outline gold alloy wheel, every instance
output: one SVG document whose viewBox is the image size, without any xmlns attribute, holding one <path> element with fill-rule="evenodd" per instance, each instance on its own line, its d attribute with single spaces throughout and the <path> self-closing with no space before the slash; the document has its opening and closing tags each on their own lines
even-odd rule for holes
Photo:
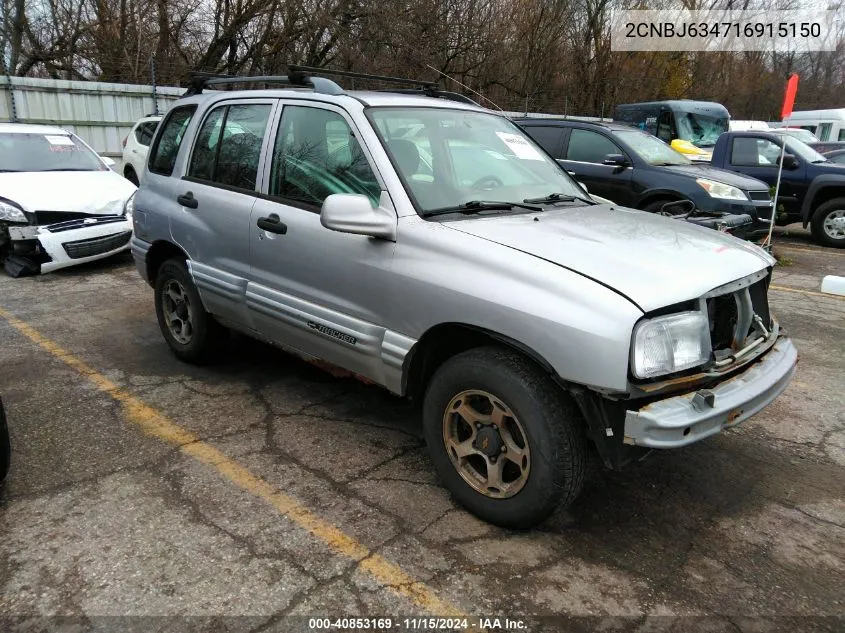
<svg viewBox="0 0 845 633">
<path fill-rule="evenodd" d="M 530 469 L 530 453 L 526 433 L 513 411 L 494 395 L 482 390 L 467 390 L 454 396 L 446 408 L 443 419 L 443 439 L 446 450 L 453 464 L 464 480 L 477 491 L 490 498 L 501 499 L 512 497 L 520 491 L 527 481 Z"/>
</svg>

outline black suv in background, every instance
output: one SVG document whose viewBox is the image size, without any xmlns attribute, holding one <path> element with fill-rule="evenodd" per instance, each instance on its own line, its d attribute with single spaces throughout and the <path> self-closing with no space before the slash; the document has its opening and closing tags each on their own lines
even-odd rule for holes
<svg viewBox="0 0 845 633">
<path fill-rule="evenodd" d="M 755 223 L 752 231 L 745 236 L 754 239 L 766 233 L 771 215 L 772 201 L 768 185 L 756 179 L 691 161 L 654 136 L 627 125 L 614 123 L 598 123 L 543 118 L 515 120 L 527 133 L 567 170 L 586 186 L 589 192 L 608 199 L 620 205 L 655 212 L 660 210 L 665 203 L 684 199 L 692 201 L 701 211 L 708 211 L 750 215 Z"/>
</svg>

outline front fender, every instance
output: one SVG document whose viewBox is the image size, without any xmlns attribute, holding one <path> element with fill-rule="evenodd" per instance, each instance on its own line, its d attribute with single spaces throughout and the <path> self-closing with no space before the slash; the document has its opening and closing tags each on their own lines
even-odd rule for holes
<svg viewBox="0 0 845 633">
<path fill-rule="evenodd" d="M 808 226 L 816 206 L 813 202 L 817 196 L 823 189 L 834 186 L 845 188 L 845 176 L 830 174 L 822 174 L 813 179 L 808 189 L 801 207 L 801 216 L 804 229 Z"/>
</svg>

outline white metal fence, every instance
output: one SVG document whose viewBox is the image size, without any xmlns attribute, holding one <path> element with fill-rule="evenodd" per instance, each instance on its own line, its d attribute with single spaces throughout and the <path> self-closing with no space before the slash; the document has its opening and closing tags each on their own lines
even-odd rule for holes
<svg viewBox="0 0 845 633">
<path fill-rule="evenodd" d="M 122 141 L 139 118 L 155 112 L 165 113 L 175 99 L 185 92 L 185 88 L 124 84 L 0 76 L 0 121 L 16 121 L 22 123 L 56 125 L 75 133 L 102 155 L 115 159 L 118 164 L 115 168 L 121 174 Z"/>
</svg>

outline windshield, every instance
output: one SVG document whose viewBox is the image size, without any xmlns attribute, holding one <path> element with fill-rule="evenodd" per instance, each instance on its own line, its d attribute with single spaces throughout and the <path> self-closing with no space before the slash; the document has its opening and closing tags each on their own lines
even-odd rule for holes
<svg viewBox="0 0 845 633">
<path fill-rule="evenodd" d="M 408 186 L 411 195 L 420 213 L 457 207 L 478 201 L 493 201 L 521 205 L 525 200 L 558 194 L 562 197 L 587 197 L 584 191 L 565 171 L 514 124 L 501 116 L 481 112 L 440 108 L 404 108 L 384 107 L 368 109 L 368 114 L 396 168 Z"/>
<path fill-rule="evenodd" d="M 786 151 L 807 162 L 822 162 L 827 161 L 827 158 L 801 141 L 795 138 L 788 138 L 786 144 Z"/>
<path fill-rule="evenodd" d="M 728 131 L 730 120 L 726 117 L 714 117 L 702 114 L 687 112 L 677 112 L 678 137 L 700 147 L 712 147 L 722 133 Z"/>
<path fill-rule="evenodd" d="M 637 130 L 625 130 L 614 132 L 620 139 L 627 144 L 629 149 L 646 162 L 652 165 L 688 165 L 692 162 L 684 156 L 656 137 Z"/>
<path fill-rule="evenodd" d="M 813 133 L 808 130 L 802 129 L 783 129 L 781 133 L 787 134 L 796 138 L 806 143 L 812 143 L 819 142 L 819 140 Z"/>
<path fill-rule="evenodd" d="M 0 133 L 0 172 L 80 171 L 98 171 L 107 169 L 96 154 L 74 137 L 66 134 L 8 133 Z"/>
</svg>

